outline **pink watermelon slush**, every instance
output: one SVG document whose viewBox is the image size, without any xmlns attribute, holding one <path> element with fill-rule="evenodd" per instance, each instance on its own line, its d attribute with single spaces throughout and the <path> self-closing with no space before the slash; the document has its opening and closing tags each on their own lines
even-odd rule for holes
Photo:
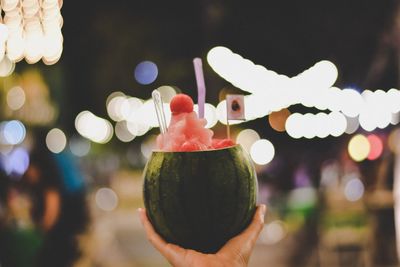
<svg viewBox="0 0 400 267">
<path fill-rule="evenodd" d="M 231 139 L 213 139 L 213 131 L 204 127 L 207 123 L 206 119 L 202 118 L 198 118 L 197 114 L 193 110 L 194 105 L 192 100 L 188 95 L 182 94 L 178 94 L 170 101 L 170 109 L 172 113 L 171 121 L 170 122 L 167 133 L 159 135 L 157 139 L 157 146 L 159 150 L 167 152 L 185 152 L 206 150 L 219 149 L 236 145 Z"/>
</svg>

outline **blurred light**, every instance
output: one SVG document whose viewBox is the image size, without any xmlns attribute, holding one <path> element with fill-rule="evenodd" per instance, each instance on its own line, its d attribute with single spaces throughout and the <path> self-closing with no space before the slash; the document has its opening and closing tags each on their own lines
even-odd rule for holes
<svg viewBox="0 0 400 267">
<path fill-rule="evenodd" d="M 372 134 L 367 137 L 370 145 L 370 151 L 367 157 L 370 160 L 374 160 L 380 157 L 383 151 L 383 144 L 382 140 L 376 135 Z"/>
<path fill-rule="evenodd" d="M 8 38 L 9 32 L 8 28 L 5 24 L 1 23 L 0 24 L 0 43 L 4 43 Z"/>
<path fill-rule="evenodd" d="M 386 94 L 386 101 L 388 105 L 390 110 L 392 113 L 396 113 L 400 111 L 400 91 L 397 89 L 391 88 Z"/>
<path fill-rule="evenodd" d="M 123 122 L 117 122 L 115 126 L 115 134 L 120 141 L 125 142 L 129 142 L 133 140 L 136 136 L 129 131 L 127 127 L 127 122 L 125 121 L 121 121 Z"/>
<path fill-rule="evenodd" d="M 357 178 L 352 178 L 346 183 L 344 191 L 345 196 L 348 201 L 352 201 L 353 202 L 358 200 L 361 199 L 364 193 L 364 186 L 361 180 Z"/>
<path fill-rule="evenodd" d="M 82 138 L 78 136 L 73 136 L 69 141 L 69 146 L 71 153 L 75 155 L 76 156 L 81 157 L 85 156 L 89 153 L 91 146 L 90 141 L 86 139 Z"/>
<path fill-rule="evenodd" d="M 66 146 L 67 140 L 65 135 L 63 131 L 57 128 L 53 128 L 55 129 L 50 130 L 47 135 L 46 138 L 46 144 L 49 150 L 54 153 L 59 153 L 63 151 Z"/>
<path fill-rule="evenodd" d="M 134 120 L 137 115 L 137 113 L 140 108 L 143 104 L 142 100 L 138 99 L 140 98 L 131 97 L 127 97 L 120 103 L 121 105 L 119 108 L 120 115 L 123 120 L 130 120 L 130 121 Z"/>
<path fill-rule="evenodd" d="M 175 95 L 177 94 L 175 90 L 172 86 L 162 86 L 156 89 L 160 92 L 160 93 L 162 100 L 165 103 L 170 103 L 170 102 Z"/>
<path fill-rule="evenodd" d="M 146 159 L 150 158 L 151 155 L 153 150 L 156 149 L 156 135 L 150 135 L 146 140 L 142 142 L 141 146 L 141 150 L 142 154 Z"/>
<path fill-rule="evenodd" d="M 350 89 L 343 89 L 341 92 L 341 104 L 342 106 L 341 111 L 348 117 L 354 118 L 355 117 L 359 115 L 363 107 L 364 102 L 362 97 L 356 90 Z"/>
<path fill-rule="evenodd" d="M 7 56 L 4 56 L 2 60 L 0 62 L 0 77 L 6 77 L 10 75 L 11 75 L 15 68 L 15 63 L 11 61 L 10 60 Z"/>
<path fill-rule="evenodd" d="M 251 147 L 256 141 L 260 140 L 260 136 L 259 135 L 255 130 L 251 129 L 245 129 L 241 131 L 240 131 L 236 138 L 236 143 L 241 145 L 247 152 L 250 152 Z"/>
<path fill-rule="evenodd" d="M 393 153 L 398 154 L 400 153 L 400 128 L 395 128 L 389 135 L 388 140 L 388 144 L 389 148 Z"/>
<path fill-rule="evenodd" d="M 370 144 L 368 139 L 364 136 L 360 134 L 359 134 L 352 137 L 348 145 L 348 151 L 350 156 L 353 160 L 358 162 L 363 160 L 367 158 L 370 152 Z"/>
<path fill-rule="evenodd" d="M 110 101 L 115 98 L 118 97 L 125 97 L 125 94 L 124 93 L 119 91 L 114 91 L 116 92 L 113 92 L 107 97 L 106 102 L 106 106 L 108 106 Z"/>
<path fill-rule="evenodd" d="M 287 132 L 290 137 L 297 139 L 302 137 L 302 129 L 303 125 L 302 120 L 303 116 L 300 114 L 298 113 L 294 113 L 290 115 L 286 121 L 285 126 Z"/>
<path fill-rule="evenodd" d="M 158 122 L 154 103 L 152 99 L 147 99 L 144 103 L 140 108 L 137 113 L 137 118 L 136 122 L 140 124 L 144 124 L 149 126 L 152 127 L 159 127 L 159 123 Z M 167 110 L 165 104 L 164 107 L 163 105 L 164 109 L 165 115 L 170 112 L 169 107 Z M 133 131 L 133 134 L 138 135 L 134 133 Z M 167 123 L 168 125 L 168 120 Z M 129 125 L 128 128 L 129 130 Z"/>
<path fill-rule="evenodd" d="M 316 136 L 320 138 L 325 138 L 331 134 L 331 128 L 329 127 L 328 126 L 330 118 L 328 114 L 321 112 L 315 115 L 315 125 L 311 128 L 314 128 L 316 132 Z"/>
<path fill-rule="evenodd" d="M 206 118 L 207 123 L 205 126 L 205 128 L 212 128 L 218 121 L 216 108 L 211 104 L 207 103 L 205 103 L 204 114 L 205 120 Z M 198 115 L 198 106 L 196 103 L 194 106 L 194 110 Z"/>
<path fill-rule="evenodd" d="M 260 241 L 263 243 L 271 245 L 277 243 L 283 239 L 284 239 L 287 233 L 287 231 L 283 222 L 276 220 L 266 224 L 260 235 Z"/>
<path fill-rule="evenodd" d="M 50 65 L 54 64 L 60 59 L 63 48 L 63 38 L 61 28 L 63 25 L 63 19 L 60 12 L 62 1 L 46 0 L 43 1 L 31 0 L 18 1 L 14 0 L 4 0 L 1 7 L 4 12 L 4 24 L 0 24 L 0 39 L 7 44 L 6 53 L 10 60 L 14 62 L 20 61 L 25 55 L 26 63 L 32 64 L 42 59 L 45 64 Z"/>
<path fill-rule="evenodd" d="M 10 152 L 10 153 L 6 155 L 5 160 L 5 162 L 3 162 L 5 171 L 8 175 L 22 176 L 26 171 L 29 165 L 29 155 L 25 148 L 19 147 Z"/>
<path fill-rule="evenodd" d="M 347 127 L 347 122 L 345 117 L 342 113 L 333 111 L 328 115 L 330 130 L 330 134 L 333 136 L 337 137 L 343 134 L 345 131 Z"/>
<path fill-rule="evenodd" d="M 98 189 L 95 195 L 95 199 L 97 206 L 101 209 L 105 211 L 111 211 L 115 209 L 118 205 L 118 197 L 117 195 L 112 189 L 103 187 L 105 188 L 102 188 Z"/>
<path fill-rule="evenodd" d="M 126 121 L 126 128 L 131 136 L 142 136 L 148 132 L 151 128 L 149 125 L 139 122 L 132 122 L 128 121 L 127 123 Z"/>
<path fill-rule="evenodd" d="M 391 122 L 389 122 L 393 125 L 397 125 L 400 121 L 400 112 L 396 112 L 398 113 L 392 113 Z"/>
<path fill-rule="evenodd" d="M 78 114 L 75 120 L 75 127 L 80 135 L 89 139 L 94 142 L 103 144 L 108 142 L 112 138 L 113 132 L 113 128 L 110 122 L 106 120 L 96 116 L 89 111 L 83 111 Z"/>
<path fill-rule="evenodd" d="M 8 154 L 13 150 L 14 146 L 12 145 L 6 144 L 2 144 L 1 138 L 0 140 L 0 153 L 4 155 L 7 155 Z"/>
<path fill-rule="evenodd" d="M 287 109 L 283 109 L 281 110 L 276 112 L 272 112 L 268 117 L 269 122 L 272 128 L 277 131 L 280 132 L 284 132 L 286 128 L 285 127 L 286 122 L 288 118 L 291 114 L 289 110 Z"/>
<path fill-rule="evenodd" d="M 11 110 L 17 110 L 21 108 L 24 104 L 26 99 L 24 90 L 21 87 L 17 86 L 10 89 L 7 94 L 7 104 Z"/>
<path fill-rule="evenodd" d="M 19 144 L 25 139 L 26 131 L 25 127 L 20 121 L 16 120 L 14 120 L 10 121 L 4 122 L 0 124 L 0 141 L 4 144 L 14 145 Z"/>
<path fill-rule="evenodd" d="M 108 101 L 107 102 L 107 111 L 110 118 L 115 121 L 121 121 L 124 119 L 122 113 L 121 108 L 123 104 L 126 99 L 126 96 L 124 95 L 118 95 L 116 96 L 115 96 Z"/>
<path fill-rule="evenodd" d="M 150 84 L 155 81 L 158 75 L 158 69 L 156 64 L 150 61 L 143 61 L 136 66 L 134 74 L 136 81 L 141 84 L 145 85 Z"/>
<path fill-rule="evenodd" d="M 288 198 L 288 206 L 293 209 L 302 209 L 312 207 L 316 204 L 318 197 L 317 198 L 317 193 L 315 189 L 307 186 L 308 187 L 303 187 L 297 188 L 291 191 Z"/>
<path fill-rule="evenodd" d="M 358 129 L 360 124 L 359 125 L 359 121 L 358 117 L 351 118 L 346 116 L 346 121 L 347 121 L 346 125 L 347 125 L 345 132 L 345 133 L 350 134 L 351 134 L 355 133 Z"/>
<path fill-rule="evenodd" d="M 269 141 L 265 139 L 260 139 L 253 143 L 251 147 L 250 153 L 251 157 L 256 164 L 260 165 L 264 165 L 269 163 L 274 157 L 275 153 L 275 149 L 272 143 Z"/>
<path fill-rule="evenodd" d="M 339 164 L 336 162 L 331 162 L 329 163 L 325 163 L 322 168 L 321 175 L 321 179 L 320 183 L 321 187 L 325 187 L 328 188 L 337 186 L 339 183 Z"/>
</svg>

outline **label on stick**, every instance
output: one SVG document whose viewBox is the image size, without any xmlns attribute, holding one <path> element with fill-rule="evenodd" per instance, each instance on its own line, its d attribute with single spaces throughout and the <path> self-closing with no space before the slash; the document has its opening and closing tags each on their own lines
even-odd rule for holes
<svg viewBox="0 0 400 267">
<path fill-rule="evenodd" d="M 227 119 L 230 120 L 245 120 L 245 110 L 244 99 L 244 95 L 226 95 L 227 111 Z"/>
</svg>

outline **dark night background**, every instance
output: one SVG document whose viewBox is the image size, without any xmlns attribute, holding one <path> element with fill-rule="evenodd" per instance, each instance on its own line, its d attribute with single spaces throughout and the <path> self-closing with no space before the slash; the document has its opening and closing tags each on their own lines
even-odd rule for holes
<svg viewBox="0 0 400 267">
<path fill-rule="evenodd" d="M 176 1 L 94 0 L 64 0 L 61 11 L 64 21 L 62 29 L 64 40 L 62 57 L 56 65 L 47 66 L 40 62 L 32 67 L 24 61 L 16 64 L 16 73 L 38 66 L 50 89 L 51 97 L 60 113 L 54 126 L 63 130 L 70 141 L 78 136 L 75 127 L 75 119 L 81 111 L 88 110 L 107 120 L 106 99 L 112 92 L 121 91 L 127 95 L 145 99 L 150 98 L 153 90 L 163 85 L 175 86 L 193 98 L 198 95 L 192 60 L 196 57 L 202 57 L 207 91 L 207 102 L 217 105 L 221 97 L 221 91 L 241 92 L 215 73 L 208 64 L 206 58 L 208 51 L 216 46 L 225 46 L 241 56 L 280 74 L 295 76 L 322 60 L 329 60 L 337 66 L 338 76 L 335 86 L 342 88 L 353 88 L 360 92 L 366 89 L 387 91 L 400 86 L 399 64 L 400 56 L 400 0 L 277 1 L 199 0 Z M 274 131 L 268 122 L 268 116 L 232 127 L 234 134 L 242 127 L 256 129 L 261 138 L 269 139 L 275 147 L 275 158 L 271 163 L 257 168 L 262 198 L 271 199 L 268 223 L 277 221 L 287 228 L 283 240 L 268 246 L 261 242 L 256 248 L 254 266 L 264 266 L 265 259 L 274 259 L 271 266 L 324 266 L 319 263 L 307 262 L 320 249 L 326 230 L 337 230 L 335 223 L 348 220 L 353 235 L 357 235 L 361 228 L 369 230 L 364 235 L 370 238 L 367 248 L 362 247 L 359 253 L 370 253 L 382 267 L 397 262 L 394 225 L 393 183 L 394 155 L 388 148 L 380 159 L 356 163 L 347 156 L 347 144 L 354 135 L 345 134 L 339 137 L 293 139 L 287 133 Z M 155 266 L 145 260 L 154 259 L 165 266 L 166 262 L 147 242 L 134 209 L 142 206 L 142 169 L 146 159 L 140 146 L 152 137 L 140 136 L 132 142 L 122 143 L 115 137 L 106 145 L 90 143 L 88 153 L 77 160 L 82 170 L 82 190 L 77 203 L 72 201 L 66 216 L 88 226 L 79 246 L 75 246 L 76 239 L 69 244 L 76 253 L 70 257 L 71 262 L 83 255 L 79 266 Z M 366 191 L 378 189 L 389 194 L 390 205 L 375 209 L 366 204 L 368 195 L 358 201 L 331 201 L 338 206 L 329 207 L 329 193 L 336 197 L 338 191 L 324 192 L 320 182 L 326 162 L 340 165 L 336 173 L 343 184 L 337 186 L 343 196 L 347 164 L 359 167 L 361 181 L 365 184 Z M 287 200 L 292 192 L 297 191 L 296 176 L 303 169 L 312 183 L 307 185 L 317 196 L 312 208 L 299 211 L 289 205 Z M 141 85 L 135 80 L 134 69 L 141 61 L 150 60 L 158 65 L 158 78 L 149 85 Z M 104 188 L 114 190 L 120 199 L 119 206 L 112 211 L 104 211 L 94 198 Z M 377 129 L 372 132 L 382 139 L 386 147 L 388 134 L 399 128 L 391 125 L 384 129 Z M 294 105 L 289 108 L 290 112 L 317 113 L 317 109 Z M 288 265 L 274 265 L 279 254 Z M 225 135 L 225 128 L 219 125 L 214 130 Z M 303 211 L 303 221 L 292 219 Z M 324 211 L 331 217 L 325 221 L 321 218 Z M 121 258 L 131 265 L 117 265 Z M 152 129 L 150 134 L 159 134 L 159 129 Z M 369 134 L 359 127 L 357 133 Z M 97 239 L 109 237 L 109 243 Z M 345 263 L 333 266 L 357 266 Z M 129 162 L 129 155 L 134 155 L 134 162 Z M 83 219 L 78 218 L 77 204 Z M 380 188 L 379 179 L 387 183 Z M 337 217 L 336 210 L 345 211 Z M 294 225 L 302 225 L 295 229 L 288 229 Z M 48 152 L 44 144 L 40 147 Z"/>
</svg>

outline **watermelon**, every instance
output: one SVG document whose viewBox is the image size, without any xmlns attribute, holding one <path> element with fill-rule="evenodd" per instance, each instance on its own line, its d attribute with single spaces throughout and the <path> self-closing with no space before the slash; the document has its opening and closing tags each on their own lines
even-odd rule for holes
<svg viewBox="0 0 400 267">
<path fill-rule="evenodd" d="M 228 148 L 213 150 L 186 152 L 171 152 L 153 151 L 144 171 L 143 197 L 148 217 L 157 232 L 168 242 L 176 244 L 188 249 L 193 249 L 205 253 L 215 253 L 231 238 L 239 233 L 248 226 L 254 214 L 256 208 L 257 188 L 257 179 L 255 169 L 249 157 L 239 144 Z"/>
</svg>

